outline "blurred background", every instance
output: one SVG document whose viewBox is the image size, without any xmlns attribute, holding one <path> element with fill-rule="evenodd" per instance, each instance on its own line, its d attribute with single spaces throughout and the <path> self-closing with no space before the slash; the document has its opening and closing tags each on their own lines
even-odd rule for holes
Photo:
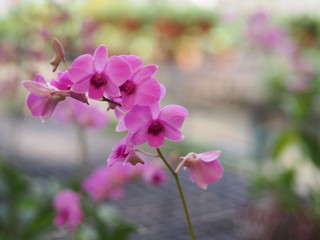
<svg viewBox="0 0 320 240">
<path fill-rule="evenodd" d="M 320 140 L 319 136 L 320 46 L 320 2 L 315 0 L 294 1 L 284 0 L 279 1 L 193 0 L 77 0 L 73 1 L 63 0 L 1 0 L 0 17 L 0 232 L 0 239 L 67 239 L 65 232 L 56 230 L 53 225 L 52 196 L 76 178 L 84 155 L 91 160 L 91 169 L 105 164 L 112 148 L 121 137 L 114 132 L 116 121 L 111 111 L 106 114 L 106 128 L 97 130 L 78 131 L 77 123 L 66 124 L 56 115 L 43 124 L 40 119 L 32 117 L 25 103 L 28 93 L 21 85 L 21 80 L 32 80 L 37 73 L 42 73 L 47 80 L 56 77 L 49 63 L 52 56 L 51 39 L 56 36 L 65 47 L 68 63 L 83 53 L 92 54 L 98 45 L 105 44 L 108 48 L 109 55 L 132 54 L 138 55 L 148 64 L 156 64 L 160 67 L 155 76 L 168 90 L 162 104 L 179 104 L 189 109 L 189 115 L 183 127 L 185 139 L 182 143 L 167 142 L 163 149 L 172 161 L 189 152 L 201 152 L 221 149 L 223 153 L 220 160 L 226 170 L 223 179 L 203 191 L 190 183 L 184 171 L 181 177 L 187 201 L 198 239 L 257 239 L 261 240 L 288 239 L 320 240 Z M 188 230 L 173 181 L 168 175 L 168 182 L 158 187 L 148 187 L 136 181 L 125 187 L 125 197 L 117 201 L 106 201 L 102 214 L 108 223 L 116 215 L 124 221 L 136 225 L 136 231 L 127 239 L 188 239 Z M 99 239 L 93 230 L 82 228 L 78 239 Z M 107 106 L 103 103 L 97 106 L 106 113 Z M 86 142 L 78 142 L 81 135 L 85 135 Z M 16 225 L 21 226 L 13 234 Z M 65 71 L 64 66 L 60 66 L 60 71 Z"/>
</svg>

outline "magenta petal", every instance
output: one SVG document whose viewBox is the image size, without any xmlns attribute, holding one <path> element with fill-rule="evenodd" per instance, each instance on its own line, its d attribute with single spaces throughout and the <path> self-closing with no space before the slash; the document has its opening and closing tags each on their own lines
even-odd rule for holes
<svg viewBox="0 0 320 240">
<path fill-rule="evenodd" d="M 43 121 L 47 121 L 52 115 L 58 103 L 64 99 L 62 98 L 58 99 L 56 98 L 49 97 L 46 101 L 42 110 L 41 116 L 42 120 Z"/>
<path fill-rule="evenodd" d="M 90 84 L 90 80 L 86 81 L 83 81 L 74 83 L 74 84 L 71 88 L 71 90 L 77 93 L 85 93 L 89 91 Z"/>
<path fill-rule="evenodd" d="M 149 123 L 152 119 L 151 111 L 150 107 L 144 107 L 136 105 L 132 109 L 125 117 L 125 124 L 127 128 L 130 133 L 134 133 L 143 126 L 148 125 Z"/>
<path fill-rule="evenodd" d="M 158 135 L 148 134 L 147 136 L 148 142 L 151 147 L 157 148 L 163 145 L 164 143 L 164 132 L 160 132 Z"/>
<path fill-rule="evenodd" d="M 38 74 L 34 77 L 34 81 L 39 83 L 43 85 L 46 85 L 47 83 L 44 77 L 42 76 L 44 75 Z"/>
<path fill-rule="evenodd" d="M 105 91 L 108 96 L 115 97 L 119 95 L 120 94 L 119 89 L 113 82 L 110 81 L 109 80 L 105 86 Z"/>
<path fill-rule="evenodd" d="M 206 152 L 199 154 L 197 154 L 199 158 L 200 159 L 205 162 L 211 162 L 219 158 L 221 154 L 221 151 L 209 151 L 211 152 Z"/>
<path fill-rule="evenodd" d="M 184 137 L 180 130 L 173 128 L 169 125 L 168 126 L 165 122 L 164 124 L 164 136 L 169 139 L 173 141 L 179 141 L 183 139 Z"/>
<path fill-rule="evenodd" d="M 144 63 L 142 59 L 134 55 L 120 55 L 120 57 L 128 62 L 131 68 L 133 74 L 134 73 L 144 64 L 142 63 Z"/>
<path fill-rule="evenodd" d="M 125 110 L 129 110 L 134 106 L 136 97 L 136 94 L 132 94 L 130 95 L 124 95 L 122 99 L 122 106 Z"/>
<path fill-rule="evenodd" d="M 89 97 L 92 99 L 101 99 L 103 97 L 104 93 L 104 86 L 99 86 L 101 87 L 97 88 L 93 85 L 90 85 L 89 90 Z"/>
<path fill-rule="evenodd" d="M 155 65 L 148 65 L 142 68 L 135 74 L 134 73 L 133 80 L 134 82 L 138 83 L 142 80 L 146 78 L 150 78 L 156 71 L 159 68 Z"/>
<path fill-rule="evenodd" d="M 112 81 L 118 86 L 122 85 L 124 82 L 128 80 L 131 74 L 131 69 L 129 65 L 125 59 L 124 61 L 121 57 L 117 56 L 113 56 L 108 59 L 107 67 L 106 72 L 104 72 L 111 80 Z"/>
<path fill-rule="evenodd" d="M 148 138 L 148 128 L 147 126 L 143 126 L 139 129 L 132 135 L 131 142 L 132 145 L 137 146 L 142 144 L 146 142 L 147 142 Z"/>
<path fill-rule="evenodd" d="M 50 88 L 47 87 L 42 84 L 32 81 L 26 80 L 22 82 L 23 86 L 30 92 L 40 97 L 45 97 L 49 95 L 51 91 Z"/>
<path fill-rule="evenodd" d="M 44 102 L 45 103 L 47 98 L 50 98 L 48 97 L 40 97 L 33 94 L 30 94 L 27 99 L 27 105 L 29 109 L 32 114 L 32 115 L 37 117 L 41 116 L 42 110 L 44 106 Z"/>
<path fill-rule="evenodd" d="M 144 79 L 146 80 L 140 82 L 140 85 L 137 85 L 136 94 L 136 101 L 138 105 L 145 106 L 153 104 L 159 101 L 160 99 L 161 93 L 161 89 L 160 85 L 157 80 L 153 78 L 148 78 L 150 79 Z"/>
<path fill-rule="evenodd" d="M 96 50 L 93 57 L 94 61 L 94 64 L 96 71 L 101 72 L 105 66 L 107 62 L 108 56 L 107 49 L 104 45 L 100 45 Z"/>
<path fill-rule="evenodd" d="M 83 55 L 82 55 L 75 59 L 70 68 L 68 71 L 69 73 L 70 80 L 75 83 L 85 81 L 89 81 L 92 76 L 96 73 L 94 65 L 93 57 L 91 55 L 87 54 Z"/>
<path fill-rule="evenodd" d="M 173 128 L 178 129 L 180 129 L 186 116 L 188 115 L 188 111 L 183 107 L 178 105 L 169 105 L 163 108 L 162 108 L 159 114 L 159 119 L 169 125 Z"/>
</svg>

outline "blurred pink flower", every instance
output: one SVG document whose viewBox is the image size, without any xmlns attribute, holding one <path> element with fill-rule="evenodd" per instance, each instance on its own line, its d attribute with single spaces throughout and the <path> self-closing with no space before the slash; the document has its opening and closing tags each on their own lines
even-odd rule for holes
<svg viewBox="0 0 320 240">
<path fill-rule="evenodd" d="M 107 114 L 95 106 L 93 105 L 86 105 L 79 101 L 69 98 L 63 102 L 57 107 L 55 115 L 56 119 L 62 123 L 66 124 L 71 123 L 75 123 L 84 128 L 89 128 L 98 130 L 106 127 L 109 121 Z"/>
<path fill-rule="evenodd" d="M 55 224 L 59 227 L 63 227 L 63 226 L 67 227 L 70 231 L 75 231 L 78 225 L 82 220 L 83 219 L 83 215 L 80 200 L 81 200 L 81 196 L 77 193 L 71 190 L 67 189 L 66 189 L 56 195 L 53 201 L 54 208 L 55 208 L 58 213 L 55 219 Z"/>
<path fill-rule="evenodd" d="M 189 173 L 189 177 L 191 181 L 201 188 L 205 190 L 207 189 L 208 184 L 213 183 L 217 181 L 222 178 L 223 172 L 223 168 L 218 159 L 221 155 L 221 151 L 209 151 L 211 152 L 206 152 L 198 154 L 190 153 L 187 156 L 179 158 L 182 160 L 181 164 L 190 171 Z M 180 169 L 180 165 L 178 168 Z"/>
<path fill-rule="evenodd" d="M 104 201 L 102 200 L 110 199 L 117 200 L 123 196 L 123 185 L 132 178 L 131 168 L 128 168 L 127 165 L 124 166 L 120 164 L 116 164 L 112 167 L 104 166 L 99 168 L 93 171 L 90 176 L 83 180 L 82 186 L 87 193 L 89 194 L 90 198 L 97 202 Z"/>
<path fill-rule="evenodd" d="M 164 137 L 174 141 L 179 141 L 183 139 L 183 136 L 180 130 L 185 118 L 188 114 L 188 111 L 184 107 L 176 105 L 169 105 L 161 109 L 159 108 L 159 104 L 155 104 L 151 106 L 140 106 L 136 105 L 124 118 L 125 124 L 129 132 L 132 136 L 131 142 L 134 146 L 143 144 L 148 141 L 150 146 L 156 148 L 162 146 L 164 143 Z"/>
<path fill-rule="evenodd" d="M 249 39 L 268 50 L 273 50 L 277 51 L 287 57 L 291 58 L 296 50 L 296 46 L 293 40 L 288 35 L 285 30 L 275 25 L 271 21 L 271 17 L 265 10 L 260 10 L 253 13 L 249 18 L 247 28 L 247 32 Z"/>
<path fill-rule="evenodd" d="M 70 79 L 75 83 L 72 87 L 72 91 L 79 93 L 84 93 L 89 92 L 89 97 L 93 99 L 98 99 L 102 98 L 106 94 L 112 97 L 119 95 L 119 88 L 131 75 L 131 69 L 127 61 L 122 58 L 118 56 L 113 56 L 108 59 L 107 49 L 104 45 L 100 45 L 96 50 L 93 56 L 89 54 L 82 55 L 75 59 L 70 68 L 68 72 Z"/>
<path fill-rule="evenodd" d="M 166 182 L 167 180 L 167 176 L 165 171 L 164 171 L 162 162 L 156 161 L 150 161 L 152 160 L 146 161 L 145 159 L 145 164 L 140 166 L 139 166 L 141 170 L 142 178 L 146 184 L 153 185 L 155 186 L 160 185 Z"/>
</svg>

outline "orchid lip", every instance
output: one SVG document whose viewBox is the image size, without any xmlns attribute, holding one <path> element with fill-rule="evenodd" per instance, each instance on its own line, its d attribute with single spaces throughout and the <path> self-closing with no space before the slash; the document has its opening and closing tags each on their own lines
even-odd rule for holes
<svg viewBox="0 0 320 240">
<path fill-rule="evenodd" d="M 123 83 L 120 87 L 121 92 L 125 93 L 126 95 L 130 95 L 134 93 L 135 91 L 135 84 L 131 81 L 130 80 L 126 81 L 124 84 Z"/>
<path fill-rule="evenodd" d="M 159 133 L 163 131 L 164 127 L 162 123 L 158 120 L 153 120 L 150 125 L 148 129 L 148 134 L 151 134 L 155 136 L 159 135 Z"/>
<path fill-rule="evenodd" d="M 94 87 L 98 89 L 99 88 L 107 84 L 107 80 L 103 74 L 99 72 L 93 76 L 90 80 L 90 84 L 94 86 Z"/>
</svg>

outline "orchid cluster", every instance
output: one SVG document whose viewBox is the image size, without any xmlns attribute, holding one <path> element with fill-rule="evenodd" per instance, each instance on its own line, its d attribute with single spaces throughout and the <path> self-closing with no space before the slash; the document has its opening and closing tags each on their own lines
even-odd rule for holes
<svg viewBox="0 0 320 240">
<path fill-rule="evenodd" d="M 119 132 L 127 131 L 127 133 L 112 150 L 107 162 L 107 165 L 95 172 L 84 181 L 83 186 L 93 200 L 99 201 L 107 197 L 116 198 L 122 195 L 122 186 L 125 180 L 134 176 L 125 177 L 129 162 L 130 170 L 136 168 L 135 172 L 141 174 L 141 168 L 142 164 L 151 165 L 141 155 L 161 158 L 175 178 L 186 214 L 192 239 L 195 239 L 190 219 L 182 192 L 178 177 L 179 170 L 183 167 L 190 171 L 189 177 L 195 184 L 204 189 L 210 184 L 220 179 L 224 171 L 218 160 L 221 151 L 213 151 L 199 154 L 191 153 L 182 158 L 179 165 L 175 171 L 158 148 L 164 145 L 166 139 L 178 142 L 184 138 L 181 128 L 188 113 L 187 108 L 177 105 L 160 106 L 160 102 L 165 94 L 165 87 L 153 76 L 159 67 L 155 65 L 145 65 L 142 59 L 134 55 L 122 55 L 109 57 L 107 49 L 104 45 L 100 45 L 95 51 L 93 55 L 85 54 L 76 58 L 69 68 L 64 56 L 64 49 L 58 40 L 54 39 L 53 44 L 55 55 L 51 62 L 55 71 L 61 62 L 65 63 L 67 71 L 58 74 L 58 79 L 46 82 L 43 76 L 39 74 L 35 76 L 34 81 L 24 81 L 23 85 L 30 93 L 27 100 L 27 105 L 33 116 L 41 117 L 42 121 L 48 120 L 52 115 L 57 105 L 70 98 L 80 110 L 81 105 L 89 104 L 88 98 L 94 100 L 108 102 L 108 110 L 113 110 L 116 117 L 119 121 L 115 130 Z M 155 184 L 165 179 L 164 175 L 153 167 L 153 172 L 143 171 L 145 180 Z M 149 146 L 156 149 L 157 153 L 148 153 L 136 147 L 147 142 Z M 55 204 L 59 211 L 59 204 Z"/>
</svg>

